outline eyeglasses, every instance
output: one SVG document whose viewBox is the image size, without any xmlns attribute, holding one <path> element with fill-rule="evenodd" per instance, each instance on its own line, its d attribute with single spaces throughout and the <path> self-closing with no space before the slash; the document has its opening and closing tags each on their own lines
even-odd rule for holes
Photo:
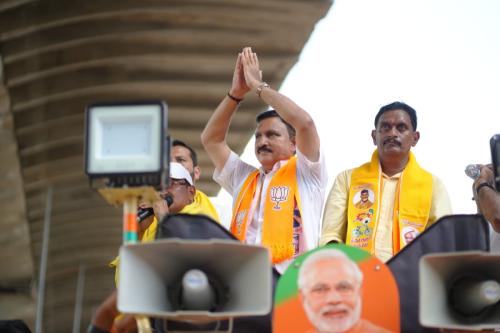
<svg viewBox="0 0 500 333">
<path fill-rule="evenodd" d="M 190 184 L 184 179 L 176 179 L 170 178 L 169 185 L 170 186 L 190 186 Z"/>
</svg>

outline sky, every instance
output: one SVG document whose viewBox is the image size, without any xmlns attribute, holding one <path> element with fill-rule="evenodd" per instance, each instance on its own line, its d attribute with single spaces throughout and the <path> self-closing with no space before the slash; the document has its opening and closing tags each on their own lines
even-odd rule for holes
<svg viewBox="0 0 500 333">
<path fill-rule="evenodd" d="M 280 90 L 312 115 L 320 136 L 329 175 L 328 193 L 337 174 L 343 170 L 368 162 L 375 147 L 371 138 L 374 118 L 380 107 L 394 101 L 403 101 L 417 110 L 420 140 L 413 150 L 420 165 L 438 177 L 445 183 L 451 199 L 453 213 L 476 213 L 471 190 L 472 181 L 464 173 L 465 166 L 472 163 L 491 163 L 489 143 L 491 137 L 500 131 L 500 1 L 492 0 L 336 0 L 327 15 L 319 22 L 301 54 L 299 61 L 288 74 Z M 252 139 L 241 158 L 257 166 Z M 227 198 L 227 194 L 220 193 L 219 198 Z M 265 62 L 265 58 L 259 57 L 260 63 Z"/>
</svg>

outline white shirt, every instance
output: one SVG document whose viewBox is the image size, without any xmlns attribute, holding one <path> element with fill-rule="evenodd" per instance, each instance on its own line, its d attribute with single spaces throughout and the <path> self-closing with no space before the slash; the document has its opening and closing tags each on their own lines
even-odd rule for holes
<svg viewBox="0 0 500 333">
<path fill-rule="evenodd" d="M 297 149 L 297 182 L 301 203 L 302 233 L 299 239 L 299 254 L 311 250 L 318 246 L 321 220 L 321 215 L 327 181 L 327 173 L 324 158 L 321 152 L 317 162 L 310 161 Z M 288 161 L 284 160 L 276 163 L 267 175 L 262 168 L 259 169 L 260 175 L 256 190 L 257 195 L 253 198 L 249 214 L 253 218 L 247 229 L 245 242 L 249 244 L 261 244 L 263 216 L 265 201 L 265 195 L 272 177 Z M 240 190 L 249 174 L 257 169 L 243 161 L 232 151 L 222 170 L 215 170 L 213 179 L 218 183 L 236 199 Z M 293 259 L 275 265 L 277 270 L 282 274 Z"/>
</svg>

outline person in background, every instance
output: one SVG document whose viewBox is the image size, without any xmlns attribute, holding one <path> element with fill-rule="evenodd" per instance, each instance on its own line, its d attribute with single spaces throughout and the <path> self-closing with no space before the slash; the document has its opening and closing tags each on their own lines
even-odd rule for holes
<svg viewBox="0 0 500 333">
<path fill-rule="evenodd" d="M 189 172 L 195 184 L 200 179 L 201 173 L 201 169 L 198 164 L 198 158 L 196 153 L 193 148 L 188 145 L 184 142 L 179 140 L 173 140 L 170 155 L 170 159 L 172 162 L 176 162 L 184 166 Z M 201 214 L 209 216 L 214 220 L 220 223 L 220 219 L 216 209 L 206 194 L 197 188 L 196 191 L 193 202 L 185 208 L 183 212 L 189 214 Z"/>
</svg>

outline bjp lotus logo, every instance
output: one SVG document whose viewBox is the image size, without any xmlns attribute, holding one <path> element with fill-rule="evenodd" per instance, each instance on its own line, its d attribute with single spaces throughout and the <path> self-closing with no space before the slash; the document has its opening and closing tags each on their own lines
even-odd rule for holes
<svg viewBox="0 0 500 333">
<path fill-rule="evenodd" d="M 270 189 L 270 191 L 271 201 L 275 203 L 275 206 L 272 208 L 275 210 L 279 210 L 281 209 L 280 204 L 282 202 L 288 201 L 287 200 L 289 192 L 289 187 L 287 186 L 275 186 Z"/>
</svg>

